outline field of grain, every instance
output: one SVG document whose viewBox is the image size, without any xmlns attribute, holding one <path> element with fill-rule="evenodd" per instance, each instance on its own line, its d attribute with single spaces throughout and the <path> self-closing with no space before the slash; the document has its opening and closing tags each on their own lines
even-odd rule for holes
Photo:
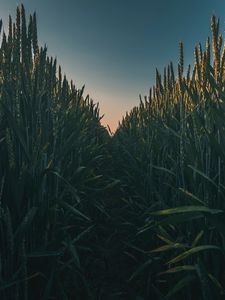
<svg viewBox="0 0 225 300">
<path fill-rule="evenodd" d="M 129 299 L 133 300 L 160 299 L 224 299 L 225 295 L 225 75 L 225 49 L 219 21 L 214 15 L 211 19 L 211 36 L 203 47 L 200 42 L 194 51 L 194 66 L 184 66 L 183 43 L 179 45 L 180 53 L 177 68 L 171 62 L 164 70 L 163 76 L 156 70 L 156 82 L 146 97 L 140 97 L 140 103 L 124 116 L 115 134 L 111 135 L 101 123 L 98 104 L 88 97 L 63 75 L 56 59 L 48 56 L 46 47 L 41 47 L 38 43 L 36 17 L 35 13 L 26 19 L 24 7 L 20 6 L 14 23 L 10 16 L 7 34 L 1 29 L 0 64 L 0 300 L 46 300 L 51 299 L 74 300 Z"/>
</svg>

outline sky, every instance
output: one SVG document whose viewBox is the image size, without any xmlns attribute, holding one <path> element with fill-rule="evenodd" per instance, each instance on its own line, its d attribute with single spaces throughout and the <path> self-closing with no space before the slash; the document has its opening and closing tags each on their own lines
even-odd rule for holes
<svg viewBox="0 0 225 300">
<path fill-rule="evenodd" d="M 214 14 L 221 19 L 221 30 L 224 34 L 225 24 L 225 0 L 219 0 L 113 0 L 28 0 L 23 0 L 27 15 L 36 11 L 38 26 L 39 45 L 47 45 L 49 55 L 56 57 L 68 79 L 72 79 L 79 89 L 85 84 L 85 95 L 89 94 L 95 102 L 99 102 L 101 115 L 105 114 L 102 122 L 104 126 L 109 125 L 112 131 L 115 131 L 119 121 L 126 112 L 131 110 L 135 106 L 139 104 L 139 95 L 148 95 L 149 88 L 155 83 L 155 72 L 156 66 L 162 73 L 165 66 L 171 61 L 176 65 L 178 60 L 179 46 L 181 40 L 184 44 L 185 65 L 193 62 L 193 56 L 194 48 L 200 40 L 203 44 L 210 35 L 210 17 Z M 11 0 L 0 0 L 0 17 L 7 28 L 9 14 L 15 19 L 16 7 L 22 2 Z"/>
</svg>

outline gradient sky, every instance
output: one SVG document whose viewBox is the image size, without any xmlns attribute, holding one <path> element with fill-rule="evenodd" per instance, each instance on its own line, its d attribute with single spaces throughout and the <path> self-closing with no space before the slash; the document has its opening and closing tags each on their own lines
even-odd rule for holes
<svg viewBox="0 0 225 300">
<path fill-rule="evenodd" d="M 95 102 L 100 102 L 101 114 L 105 115 L 103 119 L 103 125 L 109 124 L 113 131 L 124 114 L 139 103 L 139 94 L 146 95 L 154 82 L 156 66 L 160 71 L 172 60 L 176 65 L 178 58 L 178 47 L 179 41 L 184 41 L 185 63 L 193 63 L 193 51 L 199 40 L 203 43 L 210 34 L 210 18 L 213 13 L 221 19 L 221 29 L 224 33 L 225 9 L 225 0 L 219 0 L 135 0 L 59 0 L 23 0 L 27 15 L 36 11 L 38 24 L 39 44 L 47 44 L 48 54 L 56 57 L 68 79 L 73 79 L 78 88 L 85 84 L 85 96 L 88 92 Z M 7 17 L 10 13 L 15 19 L 15 10 L 20 1 L 8 0 L 0 0 L 0 15 L 7 29 Z"/>
</svg>

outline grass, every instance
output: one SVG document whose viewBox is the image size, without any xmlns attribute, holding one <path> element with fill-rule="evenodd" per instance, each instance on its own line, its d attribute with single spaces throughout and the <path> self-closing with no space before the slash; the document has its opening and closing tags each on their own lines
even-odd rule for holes
<svg viewBox="0 0 225 300">
<path fill-rule="evenodd" d="M 17 7 L 16 22 L 9 18 L 8 34 L 1 32 L 2 41 L 0 49 L 0 295 L 2 300 L 51 299 L 175 299 L 223 299 L 225 294 L 224 253 L 225 247 L 224 194 L 225 154 L 224 150 L 225 118 L 225 54 L 219 22 L 213 15 L 211 22 L 212 37 L 206 41 L 205 49 L 200 43 L 194 50 L 194 67 L 184 65 L 183 44 L 179 46 L 179 59 L 176 73 L 172 63 L 165 68 L 163 76 L 156 70 L 156 83 L 151 89 L 148 97 L 140 98 L 140 104 L 125 115 L 113 137 L 100 123 L 99 107 L 89 97 L 83 98 L 83 87 L 80 91 L 64 76 L 56 60 L 47 55 L 47 49 L 38 45 L 36 18 L 35 13 L 26 19 L 24 7 Z"/>
</svg>

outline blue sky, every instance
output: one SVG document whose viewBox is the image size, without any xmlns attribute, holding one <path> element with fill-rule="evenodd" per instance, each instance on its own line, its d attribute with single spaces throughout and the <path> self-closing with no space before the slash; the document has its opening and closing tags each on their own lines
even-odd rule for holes
<svg viewBox="0 0 225 300">
<path fill-rule="evenodd" d="M 178 58 L 178 45 L 180 41 L 184 41 L 185 63 L 192 63 L 194 48 L 200 40 L 203 44 L 210 33 L 210 18 L 213 13 L 221 19 L 221 29 L 224 33 L 225 9 L 225 0 L 192 0 L 186 1 L 170 0 L 116 0 L 112 1 L 94 0 L 60 0 L 24 0 L 23 3 L 28 14 L 36 10 L 38 23 L 39 43 L 48 45 L 48 54 L 57 57 L 59 63 L 69 79 L 73 79 L 78 88 L 85 84 L 85 94 L 89 93 L 95 102 L 100 102 L 101 114 L 105 114 L 103 125 L 109 124 L 113 131 L 116 127 L 118 122 L 126 112 L 139 103 L 139 94 L 146 95 L 150 87 L 154 84 L 156 66 L 161 71 L 172 60 L 176 65 Z M 22 2 L 11 0 L 0 0 L 0 16 L 7 28 L 7 17 L 10 13 L 14 18 L 16 6 Z"/>
</svg>

